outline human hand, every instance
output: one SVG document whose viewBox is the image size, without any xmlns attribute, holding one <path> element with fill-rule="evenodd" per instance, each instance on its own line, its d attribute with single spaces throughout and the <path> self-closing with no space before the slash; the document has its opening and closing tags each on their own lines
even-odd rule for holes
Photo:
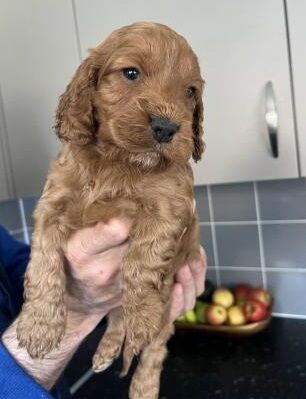
<svg viewBox="0 0 306 399">
<path fill-rule="evenodd" d="M 68 314 L 78 322 L 86 320 L 92 328 L 107 314 L 113 309 L 121 305 L 121 285 L 120 270 L 123 257 L 128 248 L 128 240 L 131 222 L 125 219 L 113 219 L 106 224 L 100 223 L 94 226 L 82 229 L 76 232 L 69 240 L 65 251 L 65 255 L 68 262 L 67 273 L 67 290 L 66 301 Z"/>
<path fill-rule="evenodd" d="M 65 253 L 70 266 L 67 268 L 68 280 L 67 308 L 69 312 L 76 318 L 78 325 L 80 319 L 88 319 L 93 329 L 100 319 L 121 303 L 121 292 L 120 269 L 123 257 L 128 248 L 128 239 L 131 222 L 124 219 L 113 219 L 107 224 L 100 223 L 92 227 L 82 229 L 77 232 L 69 239 Z M 201 247 L 201 257 L 181 267 L 177 273 L 171 297 L 170 310 L 170 320 L 174 321 L 178 316 L 193 308 L 197 296 L 203 293 L 206 269 L 206 258 L 205 251 Z"/>
<path fill-rule="evenodd" d="M 204 291 L 205 287 L 205 281 L 207 266 L 207 257 L 204 249 L 200 246 L 200 258 L 196 259 L 181 267 L 176 274 L 176 281 L 172 291 L 170 309 L 170 317 L 171 321 L 175 321 L 181 315 L 194 308 L 197 296 L 201 295 Z"/>
</svg>

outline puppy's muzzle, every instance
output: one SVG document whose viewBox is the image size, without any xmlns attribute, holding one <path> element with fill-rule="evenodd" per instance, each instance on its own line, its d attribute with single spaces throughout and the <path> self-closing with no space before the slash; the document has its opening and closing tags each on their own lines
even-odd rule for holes
<svg viewBox="0 0 306 399">
<path fill-rule="evenodd" d="M 150 129 L 153 137 L 158 143 L 167 143 L 171 141 L 173 137 L 178 131 L 180 126 L 178 124 L 171 120 L 167 118 L 161 117 L 157 117 L 153 116 L 151 119 L 150 125 Z"/>
</svg>

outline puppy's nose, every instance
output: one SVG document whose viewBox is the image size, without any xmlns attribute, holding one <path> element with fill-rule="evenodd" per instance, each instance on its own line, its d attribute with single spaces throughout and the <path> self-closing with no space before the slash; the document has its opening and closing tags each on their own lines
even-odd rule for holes
<svg viewBox="0 0 306 399">
<path fill-rule="evenodd" d="M 173 121 L 167 118 L 161 117 L 155 117 L 155 116 L 151 118 L 150 128 L 151 127 L 152 134 L 155 140 L 160 143 L 166 142 L 170 142 L 175 134 L 179 129 L 179 125 Z"/>
</svg>

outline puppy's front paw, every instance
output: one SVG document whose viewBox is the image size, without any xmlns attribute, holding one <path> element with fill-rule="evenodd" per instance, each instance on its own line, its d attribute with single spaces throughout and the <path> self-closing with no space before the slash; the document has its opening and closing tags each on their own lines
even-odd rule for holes
<svg viewBox="0 0 306 399">
<path fill-rule="evenodd" d="M 58 346 L 65 332 L 65 323 L 66 319 L 65 314 L 65 307 L 61 310 L 57 308 L 57 317 L 52 316 L 48 317 L 46 312 L 45 314 L 42 309 L 28 307 L 22 311 L 17 324 L 17 338 L 19 342 L 19 346 L 26 348 L 29 354 L 33 358 L 43 358 L 50 352 Z"/>
</svg>

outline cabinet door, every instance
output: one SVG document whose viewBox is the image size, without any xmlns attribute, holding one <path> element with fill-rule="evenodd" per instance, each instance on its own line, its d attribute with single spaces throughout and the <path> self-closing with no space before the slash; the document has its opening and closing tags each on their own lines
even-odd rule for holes
<svg viewBox="0 0 306 399">
<path fill-rule="evenodd" d="M 289 31 L 291 52 L 292 56 L 292 64 L 295 99 L 297 123 L 299 143 L 299 151 L 301 167 L 301 174 L 306 177 L 306 27 L 305 23 L 306 7 L 306 2 L 299 0 L 287 0 Z"/>
<path fill-rule="evenodd" d="M 190 3 L 183 0 L 157 0 L 153 1 L 133 0 L 127 3 L 122 0 L 113 0 L 107 3 L 96 0 L 86 1 L 76 0 L 77 17 L 83 58 L 87 49 L 96 45 L 114 29 L 139 20 L 157 21 L 169 25 L 187 38 L 198 55 L 206 82 L 205 99 L 205 126 L 207 149 L 203 161 L 194 167 L 196 183 L 216 183 L 248 180 L 293 177 L 298 176 L 295 136 L 293 122 L 285 22 L 283 4 L 280 0 L 236 0 L 230 1 L 194 0 Z M 267 139 L 267 128 L 264 121 L 265 105 L 265 86 L 268 81 L 273 82 L 279 117 L 279 156 L 276 160 L 271 155 Z"/>
<path fill-rule="evenodd" d="M 29 0 L 25 1 L 13 0 L 6 0 L 0 2 L 0 80 L 6 124 L 8 141 L 8 149 L 12 163 L 16 194 L 20 196 L 31 195 L 39 193 L 42 187 L 50 160 L 58 150 L 58 142 L 52 129 L 54 122 L 54 113 L 59 95 L 64 89 L 79 62 L 72 5 L 70 0 Z"/>
</svg>

